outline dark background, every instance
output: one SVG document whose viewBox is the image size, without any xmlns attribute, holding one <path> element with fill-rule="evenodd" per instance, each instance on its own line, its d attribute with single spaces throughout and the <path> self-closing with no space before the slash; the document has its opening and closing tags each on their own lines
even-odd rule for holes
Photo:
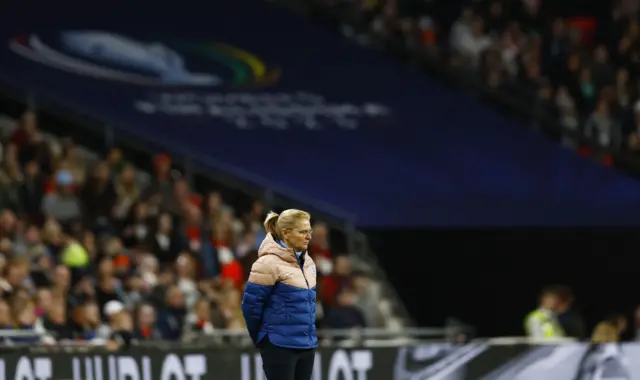
<svg viewBox="0 0 640 380">
<path fill-rule="evenodd" d="M 443 326 L 446 317 L 455 317 L 476 327 L 479 336 L 522 336 L 525 315 L 537 307 L 537 296 L 543 286 L 560 283 L 572 286 L 576 297 L 576 306 L 586 318 L 589 334 L 595 324 L 612 312 L 623 312 L 630 318 L 630 331 L 634 309 L 639 304 L 640 254 L 640 235 L 636 229 L 568 229 L 473 230 L 382 230 L 368 231 L 373 251 L 379 253 L 380 263 L 395 286 L 411 314 L 421 326 Z"/>
</svg>

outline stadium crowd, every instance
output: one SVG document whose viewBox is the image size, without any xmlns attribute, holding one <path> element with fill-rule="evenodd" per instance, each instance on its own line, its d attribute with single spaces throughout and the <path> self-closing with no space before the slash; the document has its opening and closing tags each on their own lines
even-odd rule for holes
<svg viewBox="0 0 640 380">
<path fill-rule="evenodd" d="M 413 52 L 412 57 L 428 56 L 458 70 L 457 76 L 471 79 L 509 99 L 533 110 L 536 120 L 560 125 L 558 136 L 568 146 L 579 149 L 582 155 L 591 155 L 599 148 L 623 149 L 640 153 L 640 24 L 638 20 L 640 5 L 639 0 L 616 0 L 610 14 L 583 16 L 582 9 L 576 9 L 573 17 L 560 17 L 555 7 L 537 0 L 472 0 L 447 3 L 430 0 L 374 0 L 362 1 L 316 0 L 314 4 L 328 13 L 333 21 L 339 18 L 343 33 L 367 45 L 373 40 L 383 42 L 382 46 L 394 46 L 393 51 L 404 50 Z M 460 14 L 450 17 L 456 8 Z M 607 162 L 610 158 L 597 156 Z"/>
<path fill-rule="evenodd" d="M 2 161 L 0 165 L 0 340 L 4 329 L 41 332 L 47 341 L 77 340 L 98 343 L 113 343 L 112 334 L 138 339 L 189 340 L 195 336 L 212 335 L 219 329 L 245 329 L 240 306 L 243 288 L 265 232 L 261 224 L 267 211 L 259 200 L 247 207 L 226 204 L 220 193 L 214 190 L 205 195 L 197 194 L 172 166 L 171 158 L 163 153 L 154 157 L 154 174 L 141 173 L 127 162 L 118 148 L 113 148 L 103 157 L 93 160 L 69 138 L 46 138 L 39 129 L 36 112 L 27 111 L 17 125 L 2 141 Z M 329 328 L 377 327 L 382 323 L 376 310 L 378 300 L 365 273 L 352 271 L 349 255 L 332 253 L 326 224 L 315 223 L 310 252 L 318 266 L 318 325 Z M 31 337 L 9 338 L 4 339 L 13 342 L 29 342 L 40 339 Z"/>
<path fill-rule="evenodd" d="M 558 122 L 566 132 L 565 142 L 576 147 L 582 138 L 603 148 L 639 150 L 640 146 L 639 134 L 640 128 L 640 81 L 638 69 L 640 61 L 640 25 L 637 19 L 637 2 L 619 1 L 612 13 L 612 30 L 593 19 L 562 18 L 540 12 L 540 1 L 505 2 L 493 0 L 476 2 L 464 9 L 451 28 L 449 39 L 452 54 L 450 59 L 454 64 L 475 69 L 488 86 L 521 99 L 527 104 L 535 104 L 539 117 L 547 117 Z M 582 152 L 589 153 L 584 147 Z"/>
</svg>

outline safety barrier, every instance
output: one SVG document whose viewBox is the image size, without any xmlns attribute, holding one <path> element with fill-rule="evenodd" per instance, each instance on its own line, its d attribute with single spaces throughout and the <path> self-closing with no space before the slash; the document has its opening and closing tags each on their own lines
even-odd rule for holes
<svg viewBox="0 0 640 380">
<path fill-rule="evenodd" d="M 640 357 L 640 343 L 591 345 L 585 343 L 567 342 L 533 342 L 522 339 L 478 340 L 468 343 L 439 342 L 423 343 L 393 347 L 318 347 L 312 380 L 413 380 L 417 379 L 460 380 L 468 379 L 477 380 L 564 380 L 605 373 L 616 379 L 629 379 L 640 378 Z M 204 380 L 208 379 L 233 380 L 265 380 L 259 354 L 255 348 L 234 346 L 218 347 L 202 344 L 184 345 L 154 342 L 153 346 L 142 345 L 115 352 L 109 352 L 101 348 L 84 346 L 33 346 L 21 348 L 3 348 L 0 357 L 0 380 Z"/>
<path fill-rule="evenodd" d="M 468 341 L 473 333 L 473 328 L 469 326 L 457 325 L 444 327 L 388 329 L 371 328 L 357 329 L 321 329 L 317 331 L 320 346 L 361 347 L 396 347 L 410 345 L 428 341 Z M 217 329 L 210 335 L 197 334 L 187 341 L 181 343 L 196 344 L 211 346 L 233 346 L 242 347 L 253 346 L 246 329 Z M 32 343 L 21 343 L 27 341 L 36 341 L 40 338 L 50 337 L 49 333 L 44 332 L 17 330 L 0 330 L 0 346 L 8 347 L 37 349 Z M 153 346 L 162 345 L 175 345 L 175 343 L 154 341 L 150 342 L 135 342 L 135 345 L 144 346 L 149 344 Z M 78 346 L 78 342 L 68 341 L 56 342 L 57 346 Z M 105 342 L 95 342 L 90 344 L 84 343 L 79 344 L 85 346 L 103 346 Z M 45 343 L 48 339 L 42 339 Z"/>
</svg>

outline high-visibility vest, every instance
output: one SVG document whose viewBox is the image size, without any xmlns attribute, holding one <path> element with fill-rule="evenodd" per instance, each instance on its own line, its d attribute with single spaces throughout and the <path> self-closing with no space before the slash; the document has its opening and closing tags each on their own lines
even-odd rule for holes
<svg viewBox="0 0 640 380">
<path fill-rule="evenodd" d="M 548 312 L 542 309 L 536 309 L 528 314 L 525 319 L 525 331 L 529 337 L 542 338 L 555 338 L 564 337 L 565 333 L 555 317 Z"/>
</svg>

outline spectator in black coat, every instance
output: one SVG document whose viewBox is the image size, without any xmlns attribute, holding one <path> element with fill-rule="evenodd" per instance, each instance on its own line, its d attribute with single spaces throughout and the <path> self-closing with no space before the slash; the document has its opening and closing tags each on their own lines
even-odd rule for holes
<svg viewBox="0 0 640 380">
<path fill-rule="evenodd" d="M 574 309 L 573 305 L 574 301 L 573 291 L 569 287 L 563 286 L 558 286 L 554 288 L 558 298 L 558 321 L 562 327 L 567 337 L 573 337 L 581 340 L 586 338 L 586 332 L 584 320 L 578 311 Z"/>
<path fill-rule="evenodd" d="M 152 247 L 152 251 L 158 259 L 162 268 L 168 265 L 173 265 L 178 255 L 184 246 L 183 241 L 174 231 L 174 224 L 171 215 L 167 213 L 163 213 L 158 218 L 157 230 L 150 238 L 150 246 Z"/>
<path fill-rule="evenodd" d="M 168 288 L 166 295 L 166 301 L 165 308 L 159 313 L 158 320 L 158 327 L 162 335 L 163 339 L 175 341 L 181 339 L 182 331 L 186 315 L 185 301 L 184 296 L 178 287 L 173 285 Z"/>
<path fill-rule="evenodd" d="M 20 187 L 19 192 L 22 207 L 22 211 L 30 217 L 32 221 L 40 221 L 41 211 L 41 204 L 44 194 L 44 179 L 41 174 L 39 164 L 35 161 L 30 161 L 26 166 L 24 180 Z"/>
</svg>

